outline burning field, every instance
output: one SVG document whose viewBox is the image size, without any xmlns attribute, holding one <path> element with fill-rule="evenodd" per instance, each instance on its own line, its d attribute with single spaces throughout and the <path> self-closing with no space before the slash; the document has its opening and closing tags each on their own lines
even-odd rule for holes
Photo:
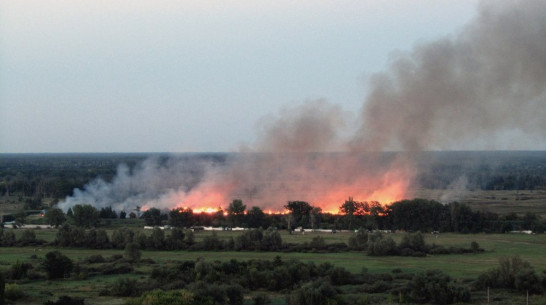
<svg viewBox="0 0 546 305">
<path fill-rule="evenodd" d="M 59 204 L 65 210 L 76 204 L 91 204 L 99 208 L 109 206 L 117 210 L 132 210 L 137 207 L 169 209 L 181 206 L 212 213 L 238 197 L 248 206 L 258 206 L 267 211 L 282 212 L 287 201 L 298 200 L 306 201 L 328 212 L 336 212 L 345 199 L 352 197 L 357 201 L 378 201 L 384 204 L 411 197 L 415 178 L 427 167 L 419 160 L 422 152 L 432 150 L 468 150 L 525 149 L 535 142 L 545 142 L 546 135 L 546 3 L 542 1 L 527 1 L 524 6 L 510 0 L 502 3 L 482 3 L 476 18 L 458 32 L 439 40 L 417 45 L 411 50 L 392 59 L 387 69 L 370 77 L 368 94 L 359 113 L 350 113 L 323 100 L 313 101 L 281 109 L 279 113 L 262 118 L 257 127 L 257 140 L 240 148 L 238 153 L 230 154 L 221 160 L 173 156 L 169 158 L 151 157 L 132 169 L 122 164 L 112 181 L 95 180 Z"/>
</svg>

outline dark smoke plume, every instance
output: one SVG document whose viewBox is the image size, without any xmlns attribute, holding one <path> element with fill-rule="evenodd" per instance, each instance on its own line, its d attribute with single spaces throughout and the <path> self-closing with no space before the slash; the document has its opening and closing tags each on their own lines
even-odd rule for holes
<svg viewBox="0 0 546 305">
<path fill-rule="evenodd" d="M 248 204 L 279 211 L 287 200 L 305 200 L 333 212 L 349 195 L 358 200 L 376 200 L 387 202 L 410 196 L 412 182 L 417 173 L 414 157 L 419 151 L 446 149 L 524 149 L 546 140 L 546 1 L 526 1 L 494 1 L 481 3 L 477 17 L 455 35 L 416 46 L 412 51 L 394 58 L 385 72 L 375 74 L 370 80 L 369 93 L 359 115 L 350 114 L 324 101 L 307 102 L 300 106 L 283 108 L 277 116 L 266 117 L 260 124 L 258 140 L 220 166 L 209 163 L 183 164 L 175 160 L 165 164 L 153 159 L 132 170 L 121 167 L 114 181 L 109 183 L 98 180 L 79 190 L 59 205 L 65 209 L 77 203 L 91 203 L 98 207 L 109 206 L 126 210 L 138 206 L 169 208 L 176 206 L 199 207 L 205 205 L 211 207 L 226 206 L 233 198 L 241 198 Z M 355 133 L 350 133 L 353 120 L 359 121 Z M 386 151 L 398 151 L 402 153 L 380 153 Z"/>
</svg>

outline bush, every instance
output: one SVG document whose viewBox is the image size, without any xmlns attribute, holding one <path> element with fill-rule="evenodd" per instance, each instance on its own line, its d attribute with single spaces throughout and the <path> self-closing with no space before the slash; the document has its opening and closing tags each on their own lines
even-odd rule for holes
<svg viewBox="0 0 546 305">
<path fill-rule="evenodd" d="M 92 255 L 86 258 L 88 259 L 84 260 L 89 264 L 100 263 L 104 263 L 106 261 L 102 255 L 98 254 L 99 255 Z"/>
<path fill-rule="evenodd" d="M 369 255 L 378 256 L 392 255 L 395 254 L 396 248 L 396 244 L 393 239 L 389 236 L 385 236 L 380 233 L 374 233 L 369 236 L 367 249 L 366 253 Z"/>
<path fill-rule="evenodd" d="M 304 285 L 293 294 L 288 297 L 288 304 L 309 305 L 320 305 L 335 304 L 335 299 L 337 295 L 337 292 L 327 280 L 322 279 Z"/>
<path fill-rule="evenodd" d="M 243 293 L 243 289 L 244 288 L 239 285 L 229 285 L 225 287 L 225 291 L 230 305 L 242 305 L 243 303 L 243 297 L 244 297 Z"/>
<path fill-rule="evenodd" d="M 8 274 L 10 279 L 19 280 L 27 276 L 28 270 L 32 269 L 32 265 L 29 263 L 22 263 L 18 260 L 13 264 L 12 264 Z"/>
<path fill-rule="evenodd" d="M 271 302 L 268 296 L 264 294 L 258 294 L 252 298 L 252 304 L 255 305 L 267 305 L 271 303 Z"/>
<path fill-rule="evenodd" d="M 142 293 L 139 288 L 140 285 L 136 279 L 128 278 L 120 278 L 115 282 L 114 282 L 110 291 L 110 294 L 116 296 L 129 297 L 133 297 L 138 296 Z"/>
<path fill-rule="evenodd" d="M 403 249 L 405 248 L 413 250 L 415 252 L 427 252 L 428 248 L 425 243 L 424 237 L 421 232 L 416 232 L 418 233 L 406 233 L 403 237 L 400 243 L 400 248 Z"/>
<path fill-rule="evenodd" d="M 513 257 L 503 257 L 499 258 L 499 267 L 485 272 L 479 275 L 475 285 L 479 289 L 485 289 L 486 287 L 497 288 L 502 288 L 524 290 L 528 290 L 536 292 L 540 291 L 540 282 L 538 277 L 529 262 L 523 260 L 517 256 Z"/>
<path fill-rule="evenodd" d="M 515 278 L 515 288 L 520 291 L 529 291 L 529 293 L 537 294 L 542 292 L 542 288 L 541 285 L 540 280 L 535 272 L 534 268 L 525 268 L 516 273 Z"/>
<path fill-rule="evenodd" d="M 449 304 L 456 302 L 468 302 L 470 299 L 470 293 L 467 288 L 455 286 L 451 281 L 450 277 L 439 270 L 431 270 L 426 272 L 417 274 L 414 277 L 408 284 L 409 297 L 413 302 L 420 303 Z"/>
<path fill-rule="evenodd" d="M 69 275 L 72 270 L 73 266 L 72 260 L 58 251 L 53 251 L 46 254 L 45 259 L 42 263 L 42 265 L 46 271 L 48 279 L 53 279 L 62 278 Z"/>
<path fill-rule="evenodd" d="M 131 262 L 135 262 L 139 261 L 141 257 L 141 253 L 137 244 L 133 242 L 128 242 L 125 247 L 124 254 L 125 258 Z"/>
<path fill-rule="evenodd" d="M 5 286 L 4 293 L 4 297 L 9 300 L 13 301 L 24 297 L 25 295 L 24 293 L 17 284 L 6 284 Z"/>
<path fill-rule="evenodd" d="M 100 270 L 102 274 L 106 275 L 113 274 L 125 274 L 129 273 L 133 271 L 133 268 L 127 263 L 109 263 L 111 264 L 106 264 L 102 266 L 101 266 Z"/>
<path fill-rule="evenodd" d="M 60 296 L 58 300 L 56 302 L 50 301 L 43 303 L 45 305 L 84 305 L 84 299 L 82 298 L 75 298 L 68 296 Z"/>
<path fill-rule="evenodd" d="M 194 294 L 186 290 L 174 290 L 170 291 L 154 290 L 143 294 L 140 298 L 126 302 L 127 305 L 169 305 L 173 304 L 182 305 L 196 305 L 201 304 L 206 305 L 206 303 L 199 303 L 195 301 Z"/>
<path fill-rule="evenodd" d="M 323 237 L 318 235 L 318 236 L 313 237 L 312 241 L 310 243 L 310 247 L 313 249 L 320 250 L 325 248 L 326 247 L 326 243 Z"/>
</svg>

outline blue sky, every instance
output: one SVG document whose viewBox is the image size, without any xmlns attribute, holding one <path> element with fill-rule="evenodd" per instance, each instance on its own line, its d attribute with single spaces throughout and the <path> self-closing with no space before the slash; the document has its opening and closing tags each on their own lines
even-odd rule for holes
<svg viewBox="0 0 546 305">
<path fill-rule="evenodd" d="M 40 0 L 2 0 L 0 4 L 0 152 L 181 152 L 236 151 L 243 144 L 254 143 L 257 125 L 264 116 L 277 113 L 283 106 L 297 104 L 310 100 L 324 99 L 350 112 L 359 112 L 366 97 L 368 76 L 385 68 L 392 55 L 412 49 L 416 44 L 455 35 L 476 15 L 476 0 L 324 1 L 154 1 L 84 0 L 80 1 Z"/>
</svg>

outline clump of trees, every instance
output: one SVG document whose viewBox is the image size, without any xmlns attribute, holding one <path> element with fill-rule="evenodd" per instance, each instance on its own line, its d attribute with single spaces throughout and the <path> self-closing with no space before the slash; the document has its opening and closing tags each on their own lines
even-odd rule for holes
<svg viewBox="0 0 546 305">
<path fill-rule="evenodd" d="M 406 298 L 412 302 L 424 304 L 424 303 L 441 304 L 464 303 L 468 303 L 471 297 L 469 288 L 464 286 L 455 284 L 448 275 L 439 270 L 430 270 L 416 274 L 407 285 L 407 296 Z"/>
<path fill-rule="evenodd" d="M 417 257 L 429 254 L 451 254 L 474 253 L 483 252 L 478 243 L 474 241 L 470 244 L 469 248 L 452 247 L 446 248 L 434 244 L 430 245 L 426 244 L 422 232 L 404 234 L 400 243 L 397 245 L 391 237 L 386 234 L 379 232 L 368 232 L 364 229 L 360 229 L 350 237 L 348 241 L 348 247 L 353 250 L 357 250 L 364 251 L 367 255 L 378 256 L 392 255 L 413 256 Z"/>
<path fill-rule="evenodd" d="M 287 229 L 291 232 L 296 228 L 324 229 L 339 230 L 363 228 L 369 231 L 380 230 L 416 232 L 429 232 L 433 231 L 465 233 L 490 232 L 502 233 L 514 230 L 531 230 L 540 232 L 546 227 L 546 223 L 537 214 L 529 212 L 522 216 L 513 213 L 502 215 L 485 211 L 474 211 L 464 204 L 456 202 L 445 204 L 432 200 L 419 199 L 403 200 L 382 206 L 379 202 L 360 202 L 350 198 L 339 206 L 340 214 L 323 213 L 321 209 L 303 201 L 290 201 L 284 207 L 288 213 L 284 214 L 266 214 L 260 207 L 254 206 L 247 210 L 247 206 L 239 199 L 232 200 L 225 213 L 221 209 L 214 213 L 195 213 L 189 208 L 176 208 L 169 211 L 162 211 L 156 208 L 150 208 L 140 215 L 146 225 L 153 226 L 168 225 L 182 229 L 198 226 L 209 226 L 258 228 L 274 227 L 280 229 Z M 86 229 L 99 227 L 103 223 L 108 223 L 112 219 L 127 214 L 123 211 L 115 211 L 110 207 L 103 207 L 100 211 L 90 205 L 75 205 L 64 214 L 59 208 L 51 208 L 46 211 L 46 222 L 56 227 L 69 223 Z M 132 211 L 129 217 L 138 217 Z"/>
<path fill-rule="evenodd" d="M 66 277 L 70 276 L 70 274 L 74 266 L 72 260 L 58 251 L 51 251 L 46 254 L 44 259 L 42 263 L 42 266 L 45 270 L 47 274 L 47 279 L 57 279 Z"/>
<path fill-rule="evenodd" d="M 479 275 L 475 285 L 479 289 L 484 289 L 488 287 L 493 288 L 515 289 L 521 291 L 527 291 L 530 293 L 538 294 L 542 293 L 546 282 L 546 277 L 541 278 L 536 272 L 529 262 L 522 259 L 518 256 L 512 257 L 500 257 L 498 267 L 485 272 Z"/>
</svg>

